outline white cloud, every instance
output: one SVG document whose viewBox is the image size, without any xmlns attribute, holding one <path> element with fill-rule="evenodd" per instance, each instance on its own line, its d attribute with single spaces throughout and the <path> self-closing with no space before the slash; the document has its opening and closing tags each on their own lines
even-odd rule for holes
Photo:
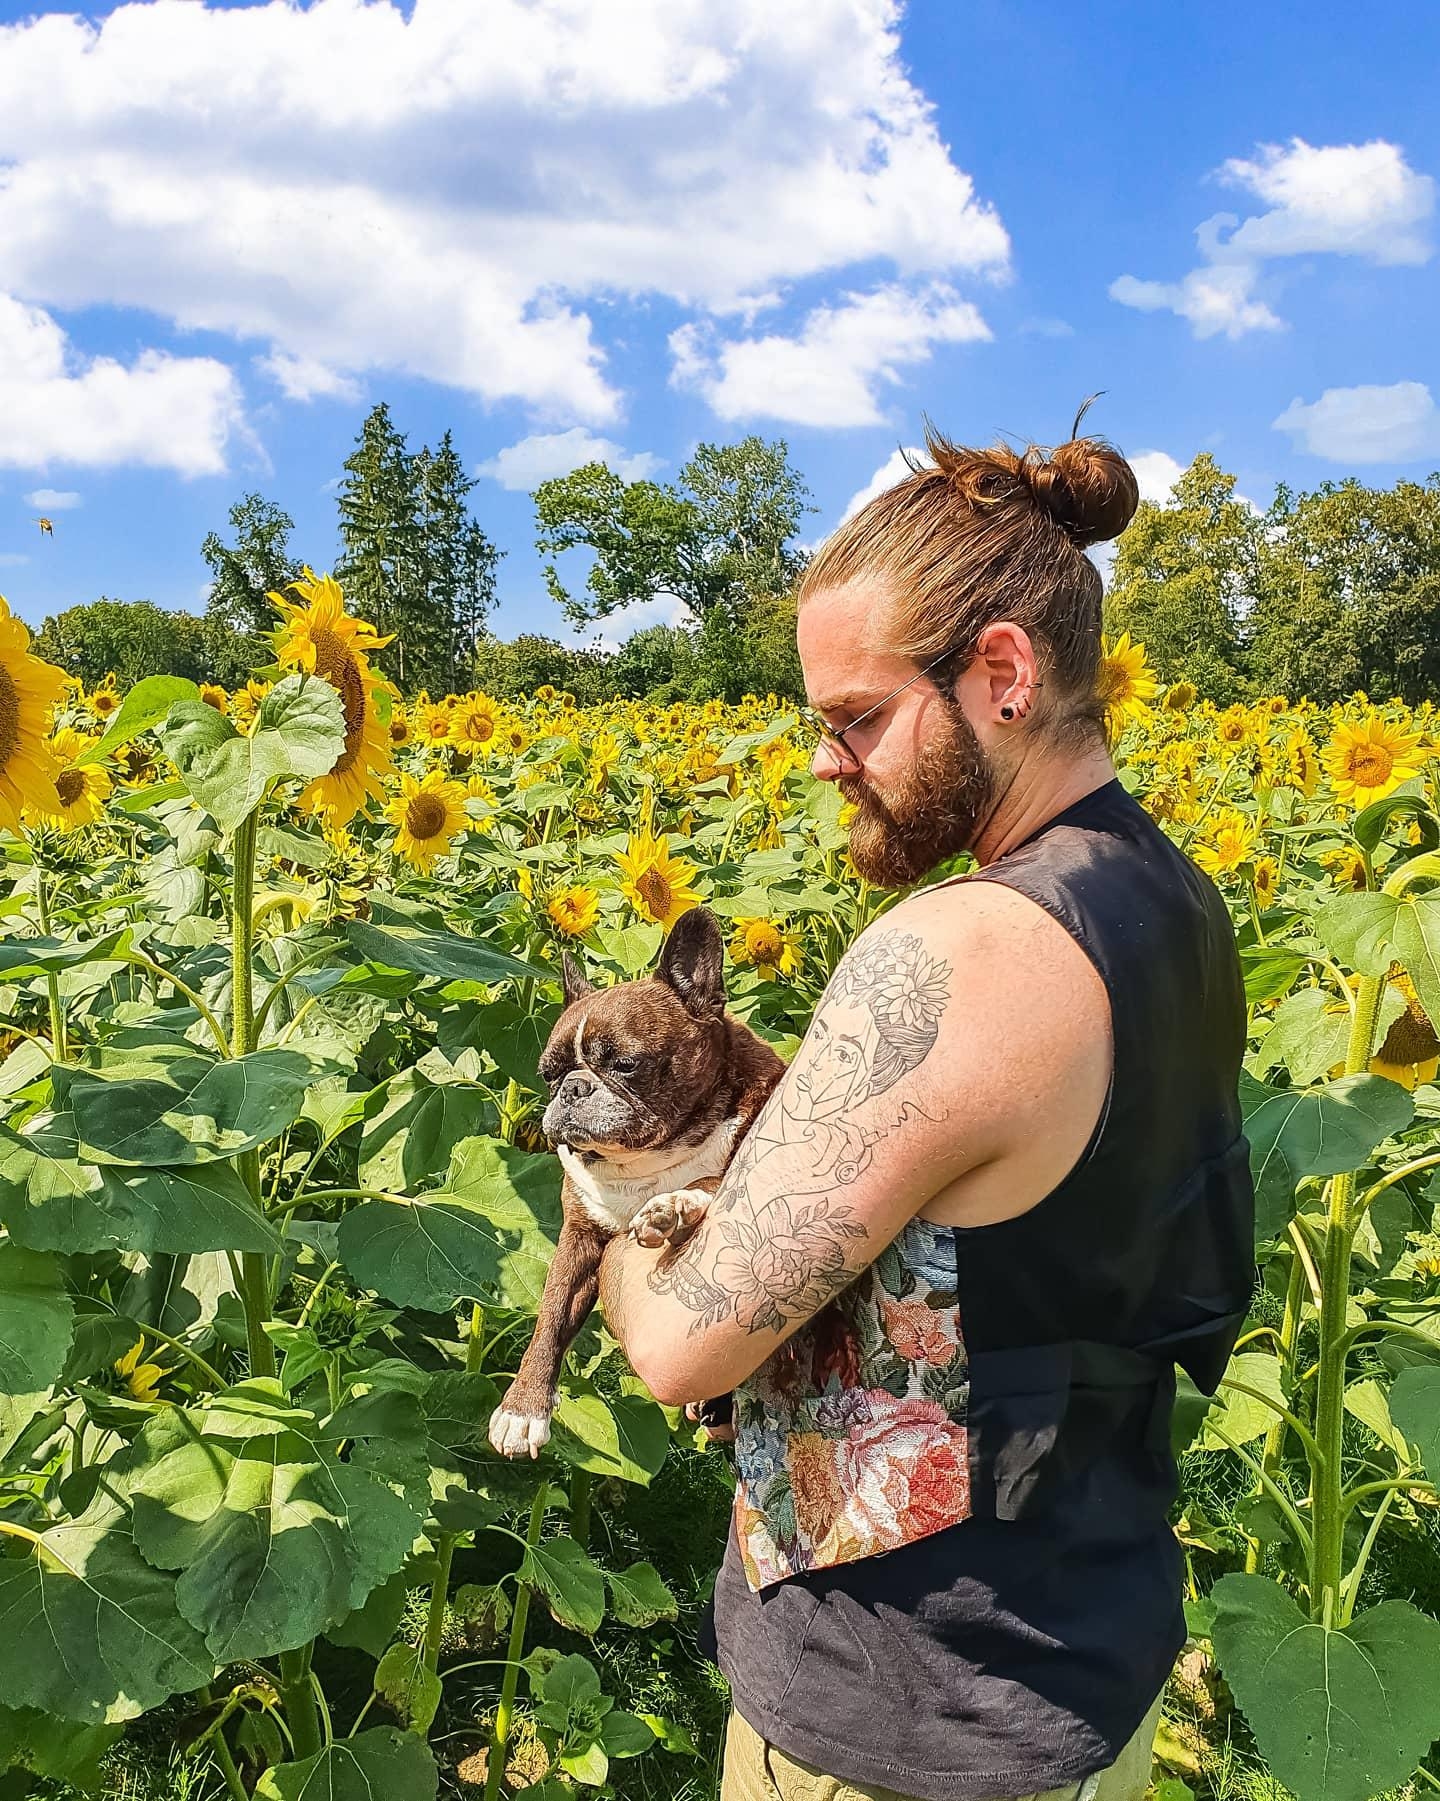
<svg viewBox="0 0 1440 1801">
<path fill-rule="evenodd" d="M 236 379 L 227 365 L 208 357 L 181 358 L 145 349 L 129 367 L 109 357 L 84 358 L 74 353 L 61 326 L 47 313 L 0 292 L 0 466 L 39 467 L 52 463 L 97 467 L 126 463 L 171 469 L 188 476 L 223 472 L 229 438 L 244 434 L 242 399 Z"/>
<path fill-rule="evenodd" d="M 32 559 L 25 553 L 0 553 L 0 567 L 13 567 L 27 564 Z"/>
<path fill-rule="evenodd" d="M 304 402 L 317 398 L 325 398 L 354 403 L 360 401 L 362 390 L 358 382 L 312 357 L 291 355 L 278 350 L 269 355 L 255 359 L 256 367 L 278 384 L 287 398 Z"/>
<path fill-rule="evenodd" d="M 902 370 L 929 359 L 934 345 L 988 339 L 992 335 L 975 306 L 942 282 L 914 290 L 892 283 L 866 293 L 846 293 L 837 303 L 812 309 L 796 334 L 719 341 L 711 328 L 688 324 L 671 333 L 672 385 L 699 391 L 717 415 L 726 420 L 763 417 L 824 429 L 882 423 L 881 386 L 900 382 Z"/>
<path fill-rule="evenodd" d="M 1021 336 L 1033 336 L 1050 339 L 1065 339 L 1075 336 L 1075 328 L 1063 319 L 1056 317 L 1040 317 L 1023 321 L 1018 329 Z"/>
<path fill-rule="evenodd" d="M 1185 466 L 1164 451 L 1151 450 L 1136 453 L 1127 458 L 1136 477 L 1141 499 L 1157 505 L 1168 504 L 1171 489 L 1185 472 Z"/>
<path fill-rule="evenodd" d="M 81 497 L 79 493 L 71 491 L 61 491 L 49 488 L 39 488 L 24 496 L 26 504 L 47 514 L 75 509 L 81 505 Z"/>
<path fill-rule="evenodd" d="M 675 625 L 693 625 L 693 620 L 685 603 L 676 596 L 664 594 L 649 600 L 637 601 L 619 609 L 584 632 L 572 630 L 560 634 L 560 642 L 578 648 L 598 647 L 610 651 L 618 649 L 625 639 L 641 629 L 658 624 Z"/>
<path fill-rule="evenodd" d="M 1403 462 L 1440 455 L 1440 412 L 1427 386 L 1413 380 L 1387 385 L 1363 385 L 1325 390 L 1318 400 L 1307 404 L 1297 397 L 1273 423 L 1274 428 L 1291 434 L 1296 448 L 1311 455 L 1345 463 Z"/>
<path fill-rule="evenodd" d="M 842 522 L 855 514 L 873 498 L 895 485 L 912 472 L 912 463 L 906 459 L 924 459 L 924 453 L 919 447 L 898 447 L 874 473 L 866 484 L 850 498 L 842 515 Z"/>
<path fill-rule="evenodd" d="M 628 482 L 647 478 L 661 466 L 661 459 L 649 452 L 628 453 L 619 444 L 578 427 L 563 432 L 532 435 L 499 451 L 495 456 L 477 465 L 476 473 L 491 478 L 508 490 L 531 492 L 544 480 L 565 475 L 590 462 L 603 462 Z"/>
<path fill-rule="evenodd" d="M 1196 236 L 1204 263 L 1177 281 L 1165 282 L 1122 275 L 1110 285 L 1111 298 L 1141 310 L 1169 310 L 1188 320 L 1197 339 L 1223 334 L 1233 339 L 1255 330 L 1280 328 L 1284 323 L 1256 291 L 1268 260 L 1314 254 L 1355 256 L 1380 266 L 1424 264 L 1433 252 L 1428 226 L 1435 209 L 1435 181 L 1411 169 L 1401 148 L 1388 142 L 1316 147 L 1297 137 L 1288 146 L 1262 145 L 1254 158 L 1231 158 L 1216 173 L 1221 183 L 1248 191 L 1268 208 L 1243 220 L 1233 213 L 1218 213 L 1198 226 Z"/>
<path fill-rule="evenodd" d="M 401 372 L 595 427 L 617 418 L 621 404 L 591 313 L 655 295 L 693 315 L 743 317 L 784 297 L 795 283 L 864 266 L 905 283 L 1005 272 L 1010 247 L 1003 225 L 941 140 L 932 108 L 904 70 L 894 0 L 813 0 L 794 8 L 763 0 L 626 0 L 490 0 L 479 30 L 473 0 L 326 0 L 232 6 L 181 0 L 135 0 L 97 21 L 55 13 L 0 28 L 0 285 L 43 307 L 121 306 L 244 341 L 286 392 L 319 397 L 375 370 Z"/>
</svg>

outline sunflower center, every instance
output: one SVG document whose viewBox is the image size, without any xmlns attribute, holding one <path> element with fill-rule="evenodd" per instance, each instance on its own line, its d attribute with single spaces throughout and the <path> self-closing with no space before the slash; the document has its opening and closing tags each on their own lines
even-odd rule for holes
<svg viewBox="0 0 1440 1801">
<path fill-rule="evenodd" d="M 5 768 L 18 745 L 20 734 L 20 704 L 18 692 L 10 673 L 0 663 L 0 771 Z"/>
<path fill-rule="evenodd" d="M 63 806 L 70 807 L 84 795 L 86 788 L 84 775 L 78 768 L 64 768 L 56 778 L 56 791 Z"/>
<path fill-rule="evenodd" d="M 1382 1061 L 1396 1065 L 1405 1066 L 1425 1063 L 1440 1054 L 1440 1040 L 1429 1020 L 1417 1005 L 1412 1004 L 1391 1025 L 1378 1054 Z"/>
<path fill-rule="evenodd" d="M 325 626 L 311 630 L 316 656 L 316 673 L 329 682 L 341 695 L 345 734 L 344 747 L 330 774 L 343 776 L 351 769 L 361 749 L 366 706 L 366 691 L 361 669 L 354 655 L 338 635 Z"/>
<path fill-rule="evenodd" d="M 431 841 L 443 834 L 447 820 L 447 809 L 439 796 L 428 792 L 421 792 L 410 798 L 406 808 L 406 827 L 412 837 L 421 842 Z"/>
<path fill-rule="evenodd" d="M 402 745 L 408 740 L 409 733 L 407 724 L 403 719 L 392 718 L 389 730 L 390 739 L 393 744 Z"/>
<path fill-rule="evenodd" d="M 1100 701 L 1108 706 L 1127 699 L 1130 688 L 1130 677 L 1124 666 L 1112 659 L 1102 659 L 1097 680 L 1097 695 Z"/>
<path fill-rule="evenodd" d="M 1362 787 L 1375 787 L 1383 785 L 1389 778 L 1394 766 L 1394 758 L 1388 749 L 1382 744 L 1370 741 L 1353 748 L 1348 759 L 1348 773 L 1356 785 Z"/>
<path fill-rule="evenodd" d="M 669 911 L 672 903 L 672 890 L 670 884 L 662 872 L 652 866 L 642 872 L 636 882 L 636 888 L 652 915 L 663 918 Z"/>
<path fill-rule="evenodd" d="M 480 715 L 470 719 L 467 723 L 465 736 L 474 742 L 483 744 L 489 742 L 495 732 L 495 722 L 487 716 Z"/>
<path fill-rule="evenodd" d="M 753 959 L 758 963 L 773 964 L 780 958 L 784 947 L 780 934 L 774 926 L 768 925 L 752 927 L 747 934 L 747 947 Z"/>
</svg>

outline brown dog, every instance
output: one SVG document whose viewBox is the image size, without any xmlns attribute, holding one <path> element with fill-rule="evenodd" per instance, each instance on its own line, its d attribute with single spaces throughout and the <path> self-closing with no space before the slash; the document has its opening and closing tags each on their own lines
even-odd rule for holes
<svg viewBox="0 0 1440 1801">
<path fill-rule="evenodd" d="M 642 1245 L 681 1244 L 703 1218 L 704 1204 L 678 1190 L 715 1191 L 732 1156 L 786 1067 L 774 1050 L 725 1010 L 722 938 L 714 915 L 697 907 L 684 914 L 670 931 L 653 975 L 597 991 L 567 953 L 563 959 L 565 1007 L 550 1036 L 539 1066 L 552 1095 L 541 1121 L 565 1168 L 562 1226 L 541 1299 L 535 1330 L 515 1378 L 488 1424 L 491 1444 L 508 1457 L 536 1456 L 547 1441 L 563 1357 L 597 1300 L 600 1261 L 609 1238 L 628 1230 Z"/>
</svg>

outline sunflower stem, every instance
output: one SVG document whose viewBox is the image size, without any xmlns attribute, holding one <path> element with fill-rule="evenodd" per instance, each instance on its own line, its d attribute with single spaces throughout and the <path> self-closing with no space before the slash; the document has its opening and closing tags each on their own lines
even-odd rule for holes
<svg viewBox="0 0 1440 1801">
<path fill-rule="evenodd" d="M 58 974 L 48 971 L 46 978 L 53 1060 L 58 1063 L 68 1062 L 68 1043 L 65 1013 L 60 994 Z M 50 893 L 45 870 L 37 859 L 36 866 L 36 883 L 37 909 L 42 936 L 49 937 L 51 930 Z"/>
<path fill-rule="evenodd" d="M 238 827 L 233 841 L 232 926 L 232 1054 L 239 1059 L 254 1049 L 255 1029 L 252 979 L 254 876 L 258 819 L 258 807 Z M 278 1373 L 274 1345 L 265 1329 L 271 1310 L 270 1281 L 266 1254 L 248 1251 L 242 1255 L 240 1289 L 246 1322 L 247 1344 L 251 1375 L 273 1378 Z M 236 1157 L 236 1167 L 259 1212 L 261 1205 L 259 1150 L 248 1150 Z"/>
</svg>

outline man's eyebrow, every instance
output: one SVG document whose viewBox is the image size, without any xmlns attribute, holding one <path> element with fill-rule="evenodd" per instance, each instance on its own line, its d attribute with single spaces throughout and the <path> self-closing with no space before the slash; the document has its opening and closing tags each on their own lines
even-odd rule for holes
<svg viewBox="0 0 1440 1801">
<path fill-rule="evenodd" d="M 819 711 L 844 710 L 852 710 L 857 702 L 865 702 L 866 696 L 864 692 L 848 691 L 841 695 L 825 701 L 809 703 Z"/>
</svg>

